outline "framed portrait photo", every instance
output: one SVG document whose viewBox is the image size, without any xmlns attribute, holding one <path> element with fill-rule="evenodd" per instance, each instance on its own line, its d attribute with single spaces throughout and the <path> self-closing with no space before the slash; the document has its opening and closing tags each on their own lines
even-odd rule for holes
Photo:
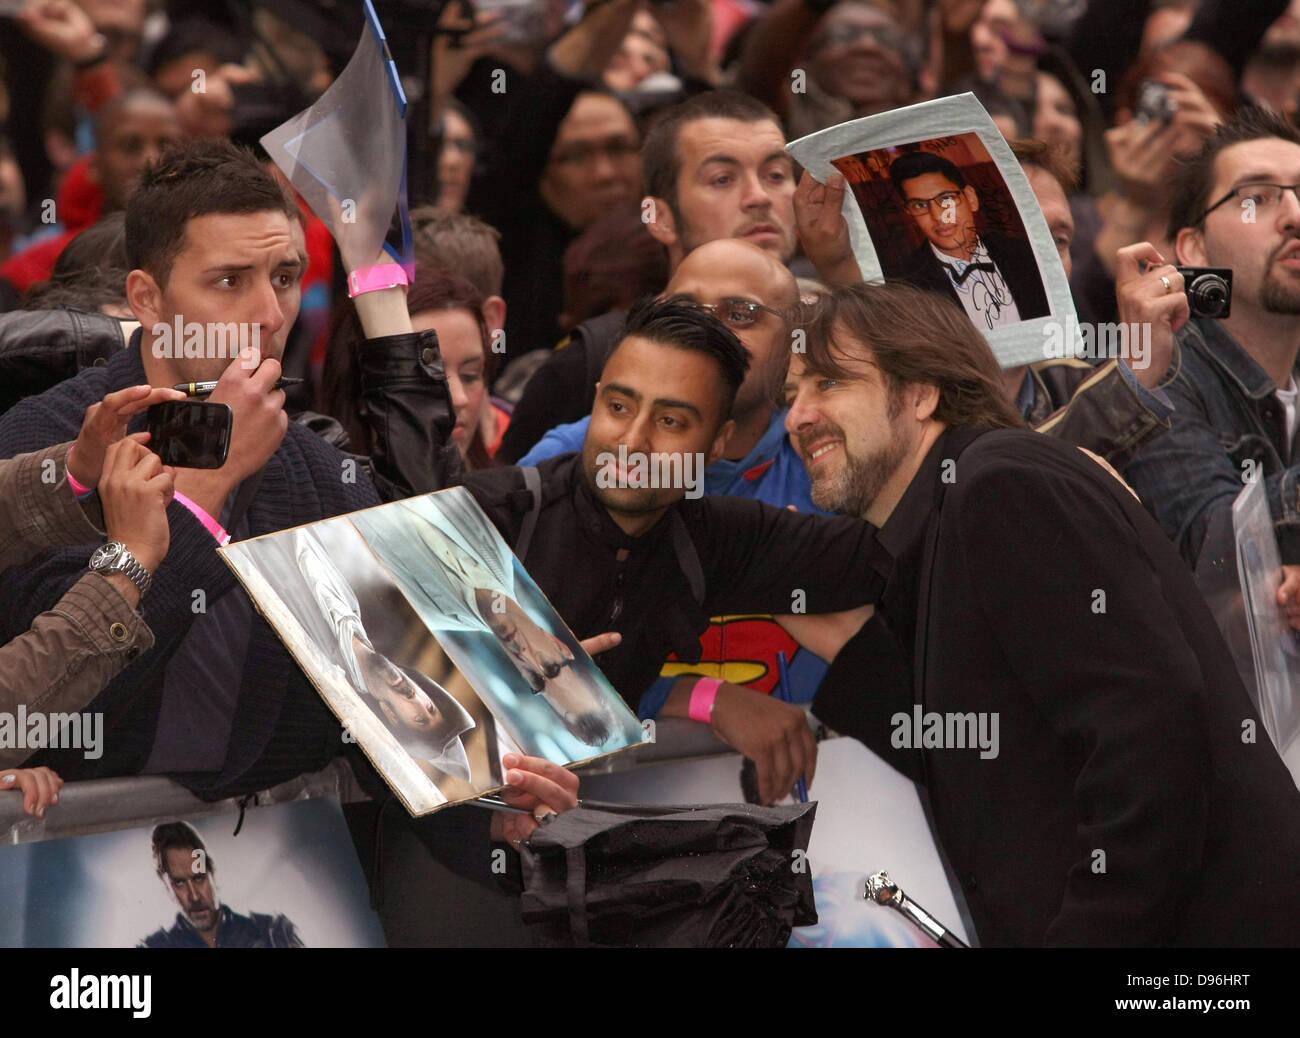
<svg viewBox="0 0 1300 1038">
<path fill-rule="evenodd" d="M 946 296 L 962 307 L 990 345 L 1004 369 L 1074 353 L 1074 309 L 1066 275 L 1049 230 L 1028 181 L 1003 136 L 975 97 L 968 92 L 837 125 L 789 144 L 786 149 L 821 183 L 838 170 L 847 181 L 844 209 L 855 256 L 865 282 L 904 281 Z"/>
</svg>

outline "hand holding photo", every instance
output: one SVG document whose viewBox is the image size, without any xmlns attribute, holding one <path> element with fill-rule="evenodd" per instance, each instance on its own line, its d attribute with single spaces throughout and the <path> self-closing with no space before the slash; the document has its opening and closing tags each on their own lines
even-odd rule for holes
<svg viewBox="0 0 1300 1038">
<path fill-rule="evenodd" d="M 641 726 L 540 592 L 469 494 L 457 488 L 229 545 L 221 551 L 257 605 L 344 725 L 343 739 L 357 743 L 414 815 L 506 787 L 503 757 L 511 753 L 543 758 L 566 767 L 642 742 Z"/>
<path fill-rule="evenodd" d="M 1065 273 L 1034 194 L 1001 133 L 972 94 L 932 101 L 832 127 L 789 144 L 788 149 L 823 184 L 837 169 L 848 183 L 842 208 L 861 275 L 867 281 L 906 281 L 957 302 L 988 341 L 1004 368 L 1043 360 L 1047 331 L 1073 310 Z"/>
</svg>

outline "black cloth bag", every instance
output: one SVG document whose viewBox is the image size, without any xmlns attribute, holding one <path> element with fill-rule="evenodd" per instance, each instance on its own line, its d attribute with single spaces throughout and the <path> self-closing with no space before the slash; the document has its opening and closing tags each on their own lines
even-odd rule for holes
<svg viewBox="0 0 1300 1038">
<path fill-rule="evenodd" d="M 584 801 L 580 807 L 549 818 L 521 848 L 524 883 L 521 905 L 523 918 L 546 945 L 622 947 L 785 947 L 793 927 L 817 922 L 807 849 L 815 814 L 816 803 L 774 807 L 734 804 L 686 806 L 628 805 Z"/>
</svg>

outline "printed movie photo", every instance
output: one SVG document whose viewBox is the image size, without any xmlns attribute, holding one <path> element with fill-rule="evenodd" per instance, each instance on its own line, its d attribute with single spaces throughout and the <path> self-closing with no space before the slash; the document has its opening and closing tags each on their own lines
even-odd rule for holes
<svg viewBox="0 0 1300 1038">
<path fill-rule="evenodd" d="M 327 797 L 248 809 L 237 829 L 238 816 L 226 813 L 191 819 L 165 819 L 144 827 L 0 847 L 0 902 L 15 909 L 0 914 L 0 947 L 145 948 L 267 948 L 386 947 L 386 942 L 339 803 Z"/>
<path fill-rule="evenodd" d="M 456 488 L 229 545 L 221 551 L 256 604 L 341 721 L 343 738 L 356 742 L 415 816 L 493 791 L 505 785 L 501 758 L 512 751 L 571 765 L 641 743 L 643 728 L 541 593 L 468 492 Z"/>
</svg>

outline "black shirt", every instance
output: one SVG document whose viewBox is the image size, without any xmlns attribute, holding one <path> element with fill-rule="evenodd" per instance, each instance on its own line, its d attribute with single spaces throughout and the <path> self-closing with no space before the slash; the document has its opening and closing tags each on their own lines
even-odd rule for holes
<svg viewBox="0 0 1300 1038">
<path fill-rule="evenodd" d="M 293 924 L 286 916 L 254 913 L 244 917 L 223 904 L 220 909 L 221 919 L 218 925 L 216 947 L 243 948 L 300 948 L 304 946 Z M 138 948 L 208 948 L 206 941 L 182 913 L 177 913 L 176 922 L 170 930 L 160 929 L 141 940 Z"/>
<path fill-rule="evenodd" d="M 700 639 L 710 616 L 738 613 L 835 612 L 873 602 L 883 584 L 877 569 L 890 564 L 878 546 L 874 528 L 856 518 L 807 515 L 777 509 L 752 499 L 712 496 L 678 501 L 650 531 L 639 537 L 628 536 L 615 523 L 587 486 L 580 454 L 568 454 L 541 463 L 542 506 L 524 565 L 579 640 L 611 630 L 622 633 L 623 643 L 596 659 L 613 686 L 634 706 L 671 651 L 687 661 L 699 660 Z M 518 468 L 498 468 L 469 473 L 463 481 L 509 544 L 514 544 L 533 501 Z M 678 513 L 700 562 L 704 580 L 702 602 L 695 599 L 672 537 L 672 512 Z"/>
</svg>

